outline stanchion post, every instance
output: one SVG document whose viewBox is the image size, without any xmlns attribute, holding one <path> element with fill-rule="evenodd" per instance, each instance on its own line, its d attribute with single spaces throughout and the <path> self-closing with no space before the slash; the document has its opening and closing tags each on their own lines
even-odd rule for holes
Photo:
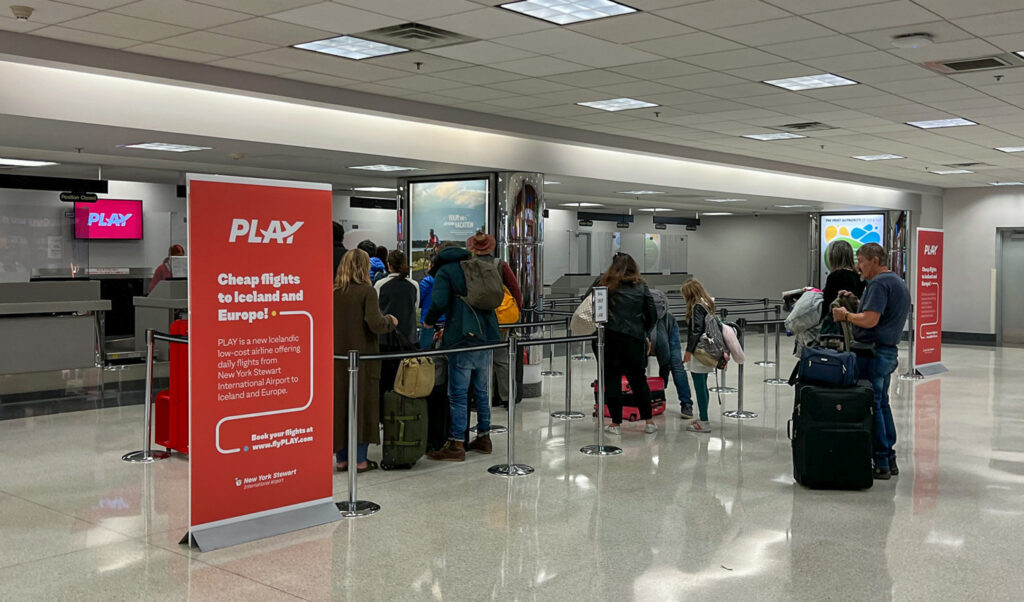
<svg viewBox="0 0 1024 602">
<path fill-rule="evenodd" d="M 128 453 L 122 456 L 122 460 L 131 463 L 150 463 L 157 459 L 163 459 L 169 457 L 169 453 L 160 451 L 154 452 L 152 448 L 152 409 L 153 401 L 152 397 L 154 352 L 154 329 L 146 329 L 146 336 L 147 346 L 144 403 L 144 440 L 142 450 Z"/>
<path fill-rule="evenodd" d="M 508 369 L 509 373 L 508 433 L 507 440 L 507 463 L 494 465 L 488 468 L 488 472 L 495 475 L 508 477 L 525 476 L 533 473 L 534 469 L 530 466 L 523 464 L 515 464 L 514 457 L 515 409 L 518 384 L 515 378 L 515 367 L 518 350 L 517 338 L 509 335 L 507 352 L 509 361 Z M 501 352 L 501 350 L 493 350 L 492 352 Z"/>
<path fill-rule="evenodd" d="M 757 414 L 753 412 L 744 410 L 744 364 L 738 364 L 738 376 L 737 397 L 738 405 L 736 410 L 731 410 L 723 412 L 723 416 L 740 419 L 747 419 L 756 418 Z M 743 346 L 746 323 L 745 319 L 742 318 L 737 321 L 739 328 L 738 336 L 741 347 Z"/>
<path fill-rule="evenodd" d="M 493 404 L 495 392 L 493 388 L 494 375 L 493 370 L 493 358 L 492 361 L 488 366 L 488 403 Z M 489 435 L 506 433 L 509 429 L 503 425 L 491 423 Z M 515 337 L 513 330 L 507 330 L 507 338 Z M 467 429 L 471 432 L 476 432 L 476 426 L 468 425 Z M 467 402 L 467 417 L 470 413 L 470 402 Z M 472 403 L 476 403 L 474 399 Z"/>
<path fill-rule="evenodd" d="M 754 362 L 755 365 L 765 367 L 773 367 L 776 363 L 768 359 L 768 348 L 769 326 L 768 322 L 769 304 L 768 298 L 764 298 L 763 301 L 764 305 L 763 318 L 765 322 L 763 326 L 763 361 Z"/>
<path fill-rule="evenodd" d="M 919 380 L 924 377 L 916 372 L 915 343 L 917 331 L 916 328 L 916 319 L 914 305 L 911 304 L 908 318 L 910 326 L 910 331 L 908 353 L 908 371 L 897 376 L 898 380 Z"/>
<path fill-rule="evenodd" d="M 775 385 L 788 385 L 788 380 L 780 378 L 780 368 L 781 358 L 780 353 L 781 317 L 781 307 L 776 304 L 775 309 L 776 322 L 775 323 L 775 374 L 774 378 L 765 379 L 764 383 Z"/>
<path fill-rule="evenodd" d="M 605 335 L 603 323 L 598 323 L 597 328 L 597 391 L 598 403 L 596 424 L 598 433 L 596 445 L 589 445 L 581 448 L 581 452 L 588 455 L 617 455 L 622 453 L 622 449 L 616 446 L 604 445 L 603 438 L 605 403 L 605 364 L 604 341 Z"/>
<path fill-rule="evenodd" d="M 336 503 L 343 518 L 352 518 L 371 515 L 379 511 L 381 507 L 372 501 L 357 500 L 358 446 L 358 386 L 359 352 L 351 349 L 348 354 L 348 423 L 347 456 L 349 479 L 349 492 L 348 501 Z"/>
<path fill-rule="evenodd" d="M 585 418 L 585 414 L 581 412 L 571 410 L 572 386 L 572 362 L 571 343 L 566 343 L 565 384 L 565 409 L 551 413 L 551 417 L 563 420 L 572 420 Z"/>
<path fill-rule="evenodd" d="M 548 370 L 542 372 L 542 376 L 563 376 L 563 372 L 553 369 L 554 348 L 554 344 L 552 343 L 548 345 L 549 361 L 549 365 Z M 546 329 L 548 338 L 552 338 L 552 333 L 553 325 L 549 324 L 545 327 Z M 546 320 L 544 315 L 542 312 L 541 316 L 542 320 Z"/>
</svg>

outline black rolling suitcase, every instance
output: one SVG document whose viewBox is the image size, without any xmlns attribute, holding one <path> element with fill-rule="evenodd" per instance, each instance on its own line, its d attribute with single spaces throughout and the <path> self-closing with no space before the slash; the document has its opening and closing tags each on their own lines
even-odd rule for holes
<svg viewBox="0 0 1024 602">
<path fill-rule="evenodd" d="M 828 387 L 797 383 L 793 417 L 789 424 L 789 436 L 791 440 L 795 480 L 802 485 L 813 488 L 850 489 L 869 489 L 873 483 L 872 446 L 874 423 L 873 389 L 865 380 L 850 387 Z"/>
</svg>

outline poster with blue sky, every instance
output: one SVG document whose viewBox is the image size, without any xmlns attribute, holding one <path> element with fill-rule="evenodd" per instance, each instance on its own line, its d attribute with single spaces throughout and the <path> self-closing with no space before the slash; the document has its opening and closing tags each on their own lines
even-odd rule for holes
<svg viewBox="0 0 1024 602">
<path fill-rule="evenodd" d="M 435 182 L 410 182 L 410 264 L 416 277 L 425 273 L 429 265 L 429 258 L 440 243 L 451 241 L 463 247 L 467 239 L 479 229 L 487 229 L 487 206 L 489 181 L 484 179 Z"/>
</svg>

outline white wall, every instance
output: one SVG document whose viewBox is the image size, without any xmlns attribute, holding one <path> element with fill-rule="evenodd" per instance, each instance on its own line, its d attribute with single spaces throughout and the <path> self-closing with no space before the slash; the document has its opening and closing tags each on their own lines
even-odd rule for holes
<svg viewBox="0 0 1024 602">
<path fill-rule="evenodd" d="M 335 194 L 333 198 L 333 219 L 343 225 L 346 231 L 344 241 L 346 248 L 353 249 L 363 240 L 370 239 L 379 246 L 384 246 L 390 250 L 397 248 L 397 211 L 389 209 L 377 209 L 355 208 L 350 207 L 350 196 Z"/>
<path fill-rule="evenodd" d="M 1010 189 L 990 188 L 965 188 L 947 190 L 943 198 L 942 219 L 945 232 L 944 237 L 943 267 L 945 288 L 942 299 L 943 331 L 994 334 L 993 320 L 996 227 L 1024 227 L 1024 193 L 1015 187 Z"/>
</svg>

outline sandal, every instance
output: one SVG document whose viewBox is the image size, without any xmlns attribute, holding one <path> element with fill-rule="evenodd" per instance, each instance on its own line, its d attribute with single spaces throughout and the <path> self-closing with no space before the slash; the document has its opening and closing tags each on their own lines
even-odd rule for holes
<svg viewBox="0 0 1024 602">
<path fill-rule="evenodd" d="M 359 468 L 357 465 L 357 473 L 362 473 L 378 469 L 380 465 L 376 462 L 371 460 L 367 460 L 367 466 L 363 468 Z"/>
</svg>

